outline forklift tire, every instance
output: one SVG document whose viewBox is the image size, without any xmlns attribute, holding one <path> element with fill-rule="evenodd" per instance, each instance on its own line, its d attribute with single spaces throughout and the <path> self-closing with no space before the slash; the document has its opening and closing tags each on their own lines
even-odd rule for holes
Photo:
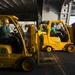
<svg viewBox="0 0 75 75">
<path fill-rule="evenodd" d="M 67 46 L 67 51 L 70 52 L 74 52 L 75 50 L 75 46 L 71 44 Z"/>
<path fill-rule="evenodd" d="M 47 52 L 51 52 L 52 51 L 52 47 L 48 46 L 46 48 Z"/>
<path fill-rule="evenodd" d="M 20 63 L 20 69 L 24 71 L 28 72 L 34 69 L 35 65 L 35 63 L 33 59 L 28 57 L 29 58 L 24 58 Z"/>
</svg>

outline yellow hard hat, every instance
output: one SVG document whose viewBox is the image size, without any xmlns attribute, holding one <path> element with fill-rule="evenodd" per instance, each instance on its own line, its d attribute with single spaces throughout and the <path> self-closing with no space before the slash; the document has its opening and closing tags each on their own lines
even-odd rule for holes
<svg viewBox="0 0 75 75">
<path fill-rule="evenodd" d="M 10 20 L 6 19 L 2 22 L 9 23 L 9 21 Z"/>
</svg>

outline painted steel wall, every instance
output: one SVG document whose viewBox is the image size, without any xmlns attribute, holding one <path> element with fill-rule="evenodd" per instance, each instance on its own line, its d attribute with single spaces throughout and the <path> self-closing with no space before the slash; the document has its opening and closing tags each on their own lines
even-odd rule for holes
<svg viewBox="0 0 75 75">
<path fill-rule="evenodd" d="M 61 4 L 61 6 L 58 4 L 45 3 L 45 0 L 43 2 L 42 16 L 42 21 L 47 20 L 60 20 L 58 19 L 63 20 L 65 20 L 63 21 L 67 24 L 69 24 L 70 17 L 71 13 L 71 9 L 73 1 L 72 0 L 70 1 L 68 0 L 70 2 L 67 2 L 67 5 L 66 2 L 67 0 L 63 0 L 65 1 Z"/>
<path fill-rule="evenodd" d="M 55 8 L 55 5 L 47 4 L 43 4 L 42 17 L 42 21 L 45 20 L 51 20 L 54 19 L 52 20 L 56 19 L 55 20 L 59 19 L 59 13 L 57 8 Z"/>
</svg>

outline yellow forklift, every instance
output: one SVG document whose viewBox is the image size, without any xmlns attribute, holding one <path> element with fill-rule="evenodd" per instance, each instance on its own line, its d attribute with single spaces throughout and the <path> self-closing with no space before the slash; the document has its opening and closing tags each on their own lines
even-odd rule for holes
<svg viewBox="0 0 75 75">
<path fill-rule="evenodd" d="M 68 28 L 71 40 L 74 44 L 75 47 L 75 32 L 74 34 L 75 30 L 75 23 L 72 24 L 67 26 L 67 28 Z"/>
<path fill-rule="evenodd" d="M 73 33 L 74 33 L 73 30 L 72 25 L 67 25 L 67 28 L 69 32 L 71 41 L 71 42 L 75 43 L 74 42 L 73 36 L 74 38 Z"/>
<path fill-rule="evenodd" d="M 68 29 L 66 25 L 65 25 L 63 21 L 59 20 L 50 20 L 49 22 L 48 20 L 47 29 L 47 34 L 43 34 L 41 38 L 40 39 L 41 43 L 41 47 L 43 51 L 51 52 L 52 50 L 56 51 L 56 50 L 60 51 L 64 50 L 62 51 L 74 52 L 75 51 L 75 47 L 73 42 L 71 40 L 70 34 Z"/>
<path fill-rule="evenodd" d="M 19 23 L 18 22 L 18 18 L 16 16 L 10 15 L 0 15 L 0 19 L 2 22 L 0 26 L 0 30 L 3 25 L 3 22 L 6 21 L 9 23 L 9 27 L 10 31 L 9 35 L 9 39 L 5 38 L 7 39 L 1 37 L 1 29 L 0 32 L 0 68 L 14 68 L 23 70 L 28 72 L 34 69 L 34 68 L 36 64 L 39 65 L 40 65 L 40 40 L 44 41 L 42 43 L 42 48 L 46 48 L 48 51 L 48 53 L 51 48 L 51 50 L 55 48 L 55 50 L 58 49 L 62 50 L 60 49 L 64 48 L 62 49 L 66 51 L 68 49 L 69 52 L 73 52 L 74 50 L 74 46 L 70 39 L 70 37 L 69 33 L 67 34 L 68 38 L 69 39 L 65 41 L 64 39 L 63 43 L 60 38 L 58 37 L 60 36 L 55 36 L 50 34 L 50 27 L 52 22 L 59 22 L 57 21 L 48 22 L 50 23 L 47 25 L 47 30 L 46 34 L 41 35 L 44 36 L 40 39 L 39 40 L 39 35 L 35 30 L 35 25 L 32 24 L 24 26 L 27 27 L 28 27 L 28 33 L 27 33 L 28 35 L 26 36 L 23 31 Z M 67 33 L 68 31 L 65 25 L 64 26 Z M 27 37 L 28 39 L 28 40 L 26 39 Z M 61 22 L 63 21 L 58 21 Z"/>
<path fill-rule="evenodd" d="M 38 27 L 38 33 L 40 37 L 42 34 L 46 34 L 47 30 L 47 24 L 43 24 L 41 23 Z"/>
<path fill-rule="evenodd" d="M 16 16 L 10 15 L 0 15 L 0 20 L 3 22 L 4 20 L 8 22 L 9 22 L 9 27 L 10 31 L 9 35 L 10 33 L 9 38 L 10 40 L 3 38 L 2 39 L 0 34 L 0 68 L 13 68 L 11 67 L 23 70 L 28 72 L 32 70 L 35 66 L 37 64 L 39 64 L 39 44 L 38 40 L 39 42 L 39 37 L 38 33 L 35 32 L 35 27 L 34 25 L 30 25 L 26 26 L 29 28 L 28 34 L 29 38 L 28 37 L 29 41 L 29 44 L 25 38 L 26 37 L 19 23 L 18 22 L 18 18 Z M 1 26 L 3 26 L 3 23 L 2 24 Z"/>
</svg>

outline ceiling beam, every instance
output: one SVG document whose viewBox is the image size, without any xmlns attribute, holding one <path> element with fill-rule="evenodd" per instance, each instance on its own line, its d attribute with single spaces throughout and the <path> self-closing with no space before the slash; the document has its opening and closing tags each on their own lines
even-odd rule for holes
<svg viewBox="0 0 75 75">
<path fill-rule="evenodd" d="M 22 5 L 25 5 L 25 1 L 23 0 L 20 1 L 24 4 Z"/>
<path fill-rule="evenodd" d="M 0 2 L 0 6 L 1 6 L 3 10 L 5 10 L 9 12 L 10 10 L 7 5 L 3 4 Z"/>
<path fill-rule="evenodd" d="M 1 5 L 0 8 L 0 9 L 5 10 Z"/>
<path fill-rule="evenodd" d="M 12 4 L 11 4 L 6 0 L 4 0 L 5 3 L 11 7 L 16 11 L 16 10 Z"/>
<path fill-rule="evenodd" d="M 19 4 L 14 0 L 11 0 L 16 4 L 19 8 Z"/>
</svg>

